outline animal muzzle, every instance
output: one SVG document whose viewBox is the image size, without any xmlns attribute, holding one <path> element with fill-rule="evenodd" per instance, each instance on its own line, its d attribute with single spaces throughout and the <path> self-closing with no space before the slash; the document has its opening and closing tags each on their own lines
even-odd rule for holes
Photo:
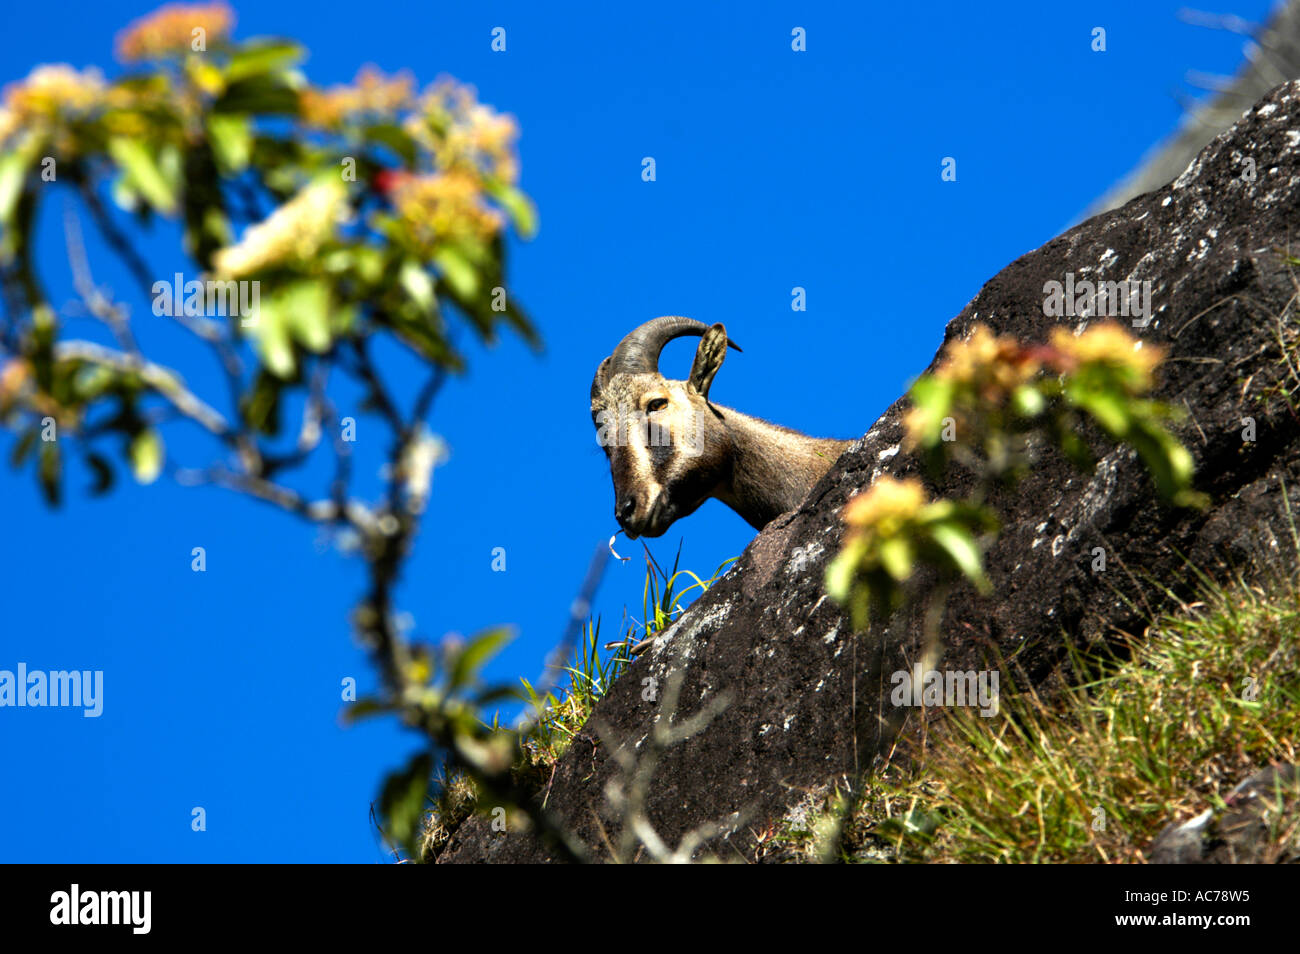
<svg viewBox="0 0 1300 954">
<path fill-rule="evenodd" d="M 663 494 L 655 494 L 652 500 L 647 494 L 625 493 L 616 498 L 615 517 L 629 539 L 635 539 L 640 536 L 655 537 L 662 535 L 667 528 L 667 524 L 661 520 L 662 512 Z"/>
</svg>

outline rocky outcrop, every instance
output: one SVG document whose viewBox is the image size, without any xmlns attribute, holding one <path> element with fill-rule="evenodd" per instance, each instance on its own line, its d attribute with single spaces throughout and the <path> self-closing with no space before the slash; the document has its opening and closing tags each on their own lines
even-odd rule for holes
<svg viewBox="0 0 1300 954">
<path fill-rule="evenodd" d="M 1168 826 L 1153 842 L 1149 860 L 1158 864 L 1300 863 L 1300 841 L 1295 833 L 1300 821 L 1300 771 L 1293 765 L 1270 767 L 1249 777 L 1233 789 L 1226 799 L 1223 810 L 1207 809 L 1195 818 Z"/>
<path fill-rule="evenodd" d="M 1214 138 L 1232 124 L 1243 105 L 1264 95 L 1279 82 L 1300 77 L 1300 0 L 1275 5 L 1266 22 L 1250 31 L 1254 41 L 1243 46 L 1244 59 L 1230 82 L 1206 100 L 1196 101 L 1194 108 L 1188 108 L 1178 130 L 1143 156 L 1139 164 L 1095 202 L 1086 214 L 1090 215 L 1116 208 L 1134 197 L 1165 184 Z M 1216 17 L 1202 13 L 1204 20 L 1214 22 Z"/>
<path fill-rule="evenodd" d="M 1160 505 L 1134 453 L 1093 440 L 1102 456 L 1094 473 L 1086 475 L 1049 453 L 1016 489 L 993 501 L 1004 517 L 1003 530 L 987 556 L 993 596 L 957 588 L 946 604 L 944 669 L 1000 669 L 1021 685 L 1046 683 L 1062 668 L 1066 638 L 1085 645 L 1122 629 L 1139 633 L 1165 589 L 1191 591 L 1190 564 L 1207 571 L 1294 559 L 1291 531 L 1280 488 L 1300 484 L 1300 421 L 1287 394 L 1300 383 L 1283 358 L 1278 319 L 1294 310 L 1300 273 L 1284 256 L 1300 248 L 1300 84 L 1276 89 L 1209 145 L 1173 183 L 1081 225 L 1018 259 L 993 278 L 947 327 L 945 339 L 964 336 L 977 321 L 1025 341 L 1042 341 L 1063 321 L 1080 329 L 1098 316 L 1045 317 L 1045 282 L 1149 281 L 1152 320 L 1134 333 L 1169 350 L 1158 395 L 1188 411 L 1178 433 L 1198 461 L 1197 485 L 1213 502 L 1204 512 Z M 765 527 L 734 567 L 618 680 L 556 769 L 546 802 L 600 857 L 620 827 L 604 789 L 624 771 L 615 756 L 645 753 L 656 720 L 682 721 L 722 697 L 728 703 L 703 729 L 662 753 L 646 802 L 647 818 L 669 846 L 707 822 L 723 825 L 708 850 L 725 857 L 752 857 L 756 835 L 817 787 L 870 769 L 899 723 L 889 701 L 889 675 L 918 658 L 924 599 L 859 633 L 823 591 L 823 572 L 840 544 L 839 510 L 849 497 L 884 473 L 904 477 L 918 466 L 900 447 L 902 400 L 850 448 L 799 508 Z M 495 832 L 483 818 L 461 825 L 440 861 L 548 861 L 542 845 L 526 834 Z M 679 712 L 664 712 L 662 690 L 674 673 L 682 677 Z M 965 478 L 955 470 L 933 489 L 945 495 L 962 494 Z M 1107 554 L 1104 572 L 1093 570 L 1096 547 Z M 1248 157 L 1254 160 L 1255 178 L 1243 177 Z"/>
</svg>

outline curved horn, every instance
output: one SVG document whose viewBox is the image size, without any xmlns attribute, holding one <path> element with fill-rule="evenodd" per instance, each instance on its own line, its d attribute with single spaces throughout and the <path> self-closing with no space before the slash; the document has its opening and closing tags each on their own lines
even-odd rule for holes
<svg viewBox="0 0 1300 954">
<path fill-rule="evenodd" d="M 711 326 L 693 319 L 677 316 L 665 316 L 653 319 L 641 325 L 624 337 L 612 354 L 608 371 L 609 376 L 619 373 L 657 373 L 660 353 L 669 341 L 685 336 L 702 336 Z M 728 337 L 728 345 L 738 351 L 743 350 Z"/>
</svg>

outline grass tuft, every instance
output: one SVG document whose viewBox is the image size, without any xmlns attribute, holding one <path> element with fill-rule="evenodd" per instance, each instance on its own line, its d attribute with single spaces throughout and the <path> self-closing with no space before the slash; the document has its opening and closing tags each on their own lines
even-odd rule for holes
<svg viewBox="0 0 1300 954">
<path fill-rule="evenodd" d="M 632 646 L 656 636 L 674 623 L 686 609 L 685 598 L 694 591 L 704 592 L 720 578 L 735 558 L 723 562 L 710 578 L 704 579 L 690 571 L 679 569 L 680 545 L 671 572 L 665 570 L 645 548 L 646 577 L 643 589 L 643 620 L 629 622 L 623 639 L 602 650 L 599 619 L 589 620 L 584 626 L 572 660 L 560 668 L 568 683 L 542 696 L 526 677 L 521 679 L 520 699 L 527 704 L 527 713 L 543 713 L 520 739 L 519 752 L 511 771 L 516 780 L 544 797 L 557 763 L 587 721 L 598 702 L 633 661 Z M 478 793 L 471 779 L 459 772 L 434 780 L 431 809 L 426 815 L 421 860 L 432 861 L 446 847 L 457 827 L 478 809 Z M 679 589 L 684 580 L 694 581 Z"/>
<path fill-rule="evenodd" d="M 910 765 L 889 765 L 869 779 L 845 819 L 839 850 L 842 860 L 919 862 L 1080 863 L 1143 862 L 1153 839 L 1168 823 L 1224 806 L 1225 797 L 1246 777 L 1268 764 L 1296 764 L 1300 751 L 1300 585 L 1293 579 L 1264 586 L 1208 586 L 1201 599 L 1157 620 L 1142 639 L 1128 638 L 1118 656 L 1074 659 L 1082 682 L 1049 700 L 1031 691 L 1003 697 L 998 715 L 983 719 L 974 709 L 950 710 Z M 769 833 L 783 860 L 816 860 L 826 841 L 822 826 L 804 815 Z M 1292 803 L 1277 827 L 1278 851 L 1300 851 L 1300 806 Z M 827 792 L 821 799 L 822 812 L 830 818 L 840 792 Z"/>
</svg>

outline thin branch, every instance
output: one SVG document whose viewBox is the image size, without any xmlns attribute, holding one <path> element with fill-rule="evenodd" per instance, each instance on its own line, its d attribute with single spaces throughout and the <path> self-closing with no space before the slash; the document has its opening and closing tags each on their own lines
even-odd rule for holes
<svg viewBox="0 0 1300 954">
<path fill-rule="evenodd" d="M 577 595 L 570 605 L 569 618 L 560 642 L 550 653 L 550 661 L 540 679 L 536 693 L 539 699 L 545 699 L 555 687 L 563 668 L 574 650 L 583 625 L 589 614 L 609 561 L 609 554 L 604 544 L 598 544 L 589 563 L 588 570 Z M 521 734 L 526 735 L 545 718 L 544 708 L 535 714 L 528 725 L 520 729 Z"/>
<path fill-rule="evenodd" d="M 731 823 L 707 822 L 684 835 L 676 849 L 671 849 L 655 831 L 646 811 L 649 789 L 661 757 L 667 750 L 701 731 L 730 704 L 729 695 L 721 693 L 705 703 L 698 712 L 674 725 L 685 673 L 679 668 L 668 677 L 655 723 L 638 757 L 621 746 L 611 748 L 611 755 L 628 780 L 621 785 L 611 778 L 605 789 L 606 798 L 623 819 L 615 861 L 626 862 L 635 858 L 638 841 L 659 863 L 689 863 L 700 846 L 725 831 L 743 824 L 746 813 L 736 812 L 729 816 Z M 612 728 L 594 716 L 591 722 L 601 738 L 613 738 Z"/>
<path fill-rule="evenodd" d="M 1182 8 L 1177 13 L 1177 18 L 1190 25 L 1222 30 L 1252 38 L 1260 28 L 1260 24 L 1255 23 L 1235 15 L 1216 14 L 1206 11 L 1189 8 Z"/>
<path fill-rule="evenodd" d="M 125 235 L 117 226 L 90 184 L 84 178 L 77 181 L 79 192 L 97 226 L 111 249 L 115 252 L 148 299 L 153 297 L 154 276 L 158 273 L 151 268 Z"/>
<path fill-rule="evenodd" d="M 396 405 L 390 397 L 375 368 L 367 350 L 367 344 L 361 339 L 352 339 L 352 345 L 357 361 L 355 370 L 369 391 L 368 398 L 385 419 L 396 434 L 400 436 L 406 432 L 406 425 Z"/>
<path fill-rule="evenodd" d="M 202 470 L 185 469 L 176 471 L 177 482 L 187 486 L 213 485 L 233 490 L 274 505 L 287 512 L 304 518 L 314 523 L 348 523 L 365 536 L 377 532 L 377 522 L 372 512 L 365 505 L 351 500 L 341 506 L 332 499 L 310 500 L 295 490 L 267 479 L 218 466 Z"/>
<path fill-rule="evenodd" d="M 75 178 L 78 191 L 110 248 L 116 253 L 147 298 L 152 299 L 155 273 L 114 221 L 90 183 L 82 175 Z M 243 369 L 235 349 L 218 323 L 203 317 L 182 314 L 173 316 L 176 321 L 213 347 L 228 380 L 234 414 L 238 417 Z M 228 431 L 248 468 L 253 470 L 260 466 L 260 456 L 252 439 L 241 429 Z M 94 314 L 98 292 L 87 294 L 87 289 L 79 292 Z M 88 278 L 89 268 L 87 263 L 81 273 Z M 79 222 L 76 226 L 76 236 L 80 244 Z M 79 273 L 74 259 L 74 278 Z M 81 251 L 81 261 L 85 262 L 84 247 Z M 139 351 L 134 346 L 126 350 Z"/>
<path fill-rule="evenodd" d="M 75 289 L 91 314 L 109 327 L 123 349 L 136 356 L 140 356 L 140 349 L 131 330 L 125 307 L 113 303 L 94 281 L 86 253 L 79 220 L 70 202 L 65 206 L 64 217 L 65 241 Z"/>
<path fill-rule="evenodd" d="M 441 365 L 437 365 L 418 395 L 415 404 L 409 429 L 413 430 L 426 419 L 432 407 L 433 401 L 445 383 L 447 376 L 446 368 Z"/>
<path fill-rule="evenodd" d="M 319 447 L 323 434 L 323 422 L 326 416 L 332 416 L 334 406 L 328 401 L 327 394 L 330 366 L 327 361 L 318 361 L 313 371 L 304 407 L 295 449 L 291 452 L 276 456 L 264 455 L 262 471 L 266 476 L 288 467 L 294 467 L 304 462 Z"/>
<path fill-rule="evenodd" d="M 122 353 L 96 343 L 78 340 L 56 342 L 54 349 L 55 359 L 61 361 L 78 360 L 126 373 L 135 373 L 151 388 L 167 400 L 183 415 L 199 424 L 216 436 L 227 442 L 233 440 L 233 434 L 225 418 L 186 388 L 175 373 L 138 355 Z"/>
</svg>

